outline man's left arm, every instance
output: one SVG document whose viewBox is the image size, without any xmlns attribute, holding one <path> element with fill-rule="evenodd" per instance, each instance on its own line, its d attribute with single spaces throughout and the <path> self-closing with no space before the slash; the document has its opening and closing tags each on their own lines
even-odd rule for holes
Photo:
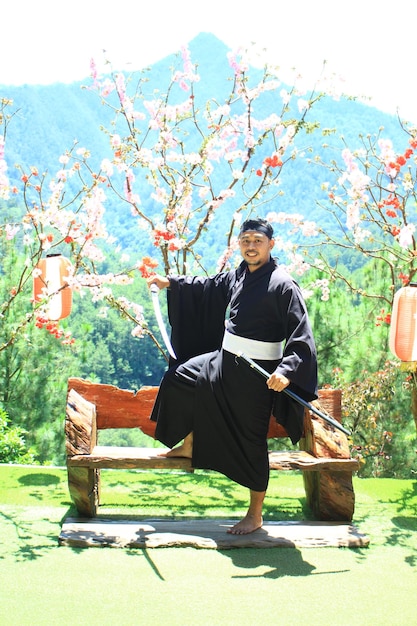
<svg viewBox="0 0 417 626">
<path fill-rule="evenodd" d="M 267 386 L 275 391 L 281 392 L 291 384 L 297 392 L 311 400 L 317 397 L 317 360 L 315 343 L 305 303 L 299 287 L 296 283 L 291 283 L 280 295 L 281 315 L 286 316 L 286 334 L 283 358 L 276 369 L 267 380 Z"/>
<path fill-rule="evenodd" d="M 266 383 L 269 389 L 274 390 L 272 391 L 280 392 L 284 390 L 290 384 L 290 380 L 285 376 L 276 371 L 274 371 L 267 380 Z"/>
</svg>

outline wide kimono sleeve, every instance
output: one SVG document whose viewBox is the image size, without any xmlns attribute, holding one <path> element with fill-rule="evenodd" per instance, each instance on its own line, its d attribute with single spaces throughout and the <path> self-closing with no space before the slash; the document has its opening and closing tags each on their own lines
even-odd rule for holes
<svg viewBox="0 0 417 626">
<path fill-rule="evenodd" d="M 317 359 L 315 343 L 305 304 L 300 289 L 296 283 L 291 280 L 284 285 L 278 297 L 279 307 L 281 311 L 281 319 L 285 319 L 285 333 L 283 357 L 278 366 L 276 371 L 290 379 L 289 389 L 306 401 L 317 399 Z M 304 419 L 304 407 L 285 393 L 276 393 L 273 413 L 279 423 L 285 427 L 293 443 L 297 442 L 302 436 Z"/>
<path fill-rule="evenodd" d="M 178 361 L 183 362 L 196 355 L 211 352 L 221 347 L 224 331 L 225 314 L 230 297 L 230 287 L 233 280 L 233 273 L 223 273 L 212 277 L 206 277 L 170 276 L 170 287 L 167 293 L 169 323 L 171 327 L 171 341 Z"/>
</svg>

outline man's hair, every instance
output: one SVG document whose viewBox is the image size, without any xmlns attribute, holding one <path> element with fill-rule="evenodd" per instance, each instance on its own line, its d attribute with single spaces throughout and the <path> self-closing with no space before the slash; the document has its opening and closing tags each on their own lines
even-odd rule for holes
<svg viewBox="0 0 417 626">
<path fill-rule="evenodd" d="M 262 218 L 253 218 L 247 220 L 243 222 L 240 230 L 239 235 L 240 236 L 247 231 L 256 231 L 264 233 L 269 239 L 272 239 L 274 234 L 273 229 L 270 223 L 266 220 Z"/>
</svg>

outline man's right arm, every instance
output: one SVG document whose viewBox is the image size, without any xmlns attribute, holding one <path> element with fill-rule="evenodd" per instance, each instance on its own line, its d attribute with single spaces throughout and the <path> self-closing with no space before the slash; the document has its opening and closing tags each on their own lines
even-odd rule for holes
<svg viewBox="0 0 417 626">
<path fill-rule="evenodd" d="M 170 281 L 168 277 L 159 275 L 155 275 L 147 279 L 147 283 L 149 288 L 152 284 L 154 284 L 160 289 L 169 288 L 170 286 Z"/>
</svg>

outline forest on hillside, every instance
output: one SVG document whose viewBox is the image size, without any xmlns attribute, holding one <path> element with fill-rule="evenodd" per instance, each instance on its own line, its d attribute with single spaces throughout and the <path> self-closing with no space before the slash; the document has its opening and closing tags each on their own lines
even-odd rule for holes
<svg viewBox="0 0 417 626">
<path fill-rule="evenodd" d="M 402 195 L 380 178 L 378 146 L 391 142 L 391 154 L 403 155 L 413 134 L 394 118 L 353 100 L 312 96 L 312 111 L 299 112 L 296 97 L 282 105 L 281 88 L 262 91 L 246 117 L 260 126 L 257 143 L 247 152 L 251 167 L 242 166 L 239 178 L 226 159 L 217 158 L 204 170 L 184 158 L 189 154 L 204 154 L 208 140 L 218 139 L 230 123 L 240 122 L 249 107 L 232 88 L 229 66 L 217 62 L 228 52 L 212 35 L 202 35 L 189 44 L 192 56 L 197 58 L 201 80 L 193 87 L 193 111 L 175 118 L 164 136 L 175 135 L 183 161 L 169 164 L 170 153 L 161 139 L 150 145 L 158 152 L 160 166 L 148 165 L 152 161 L 140 161 L 150 134 L 147 116 L 132 118 L 126 115 L 126 103 L 155 103 L 171 112 L 182 104 L 180 87 L 170 77 L 177 58 L 164 59 L 139 77 L 122 77 L 127 88 L 104 95 L 89 82 L 66 85 L 2 87 L 4 152 L 9 188 L 23 189 L 23 195 L 11 193 L 0 200 L 2 222 L 0 243 L 2 319 L 0 361 L 1 382 L 0 455 L 14 446 L 39 463 L 64 463 L 63 424 L 67 377 L 78 376 L 128 389 L 158 384 L 167 364 L 157 343 L 161 341 L 145 280 L 138 270 L 137 260 L 159 255 L 159 272 L 166 262 L 173 266 L 188 253 L 190 268 L 213 274 L 226 247 L 236 211 L 286 213 L 286 221 L 274 224 L 278 242 L 275 252 L 282 264 L 297 256 L 309 262 L 309 274 L 299 274 L 301 261 L 292 268 L 305 294 L 318 349 L 320 386 L 341 386 L 344 392 L 346 423 L 354 430 L 355 452 L 363 461 L 362 475 L 409 476 L 415 463 L 415 433 L 410 398 L 411 380 L 388 349 L 388 316 L 394 291 L 415 274 L 415 242 L 404 252 L 381 206 L 394 213 L 391 200 L 395 196 L 401 229 L 415 213 L 415 156 L 407 153 L 410 182 Z M 128 268 L 125 282 L 113 285 L 111 292 L 81 288 L 74 291 L 72 315 L 61 321 L 59 338 L 46 326 L 33 323 L 31 267 L 50 249 L 72 255 L 75 265 L 95 278 L 120 273 L 120 257 Z M 155 231 L 171 236 L 173 210 L 184 206 L 187 197 L 178 180 L 193 180 L 196 189 L 209 185 L 215 201 L 222 200 L 221 209 L 210 212 L 193 244 L 195 222 L 190 218 L 178 237 L 183 247 L 170 249 L 163 237 L 156 239 Z M 342 152 L 349 146 L 372 184 L 370 196 L 361 198 L 361 220 L 367 215 L 366 246 L 346 224 L 347 201 L 328 191 L 353 181 L 346 174 Z M 63 220 L 38 227 L 30 245 L 17 235 L 24 232 L 34 211 L 48 211 L 51 186 L 62 165 L 60 158 L 69 151 L 75 165 L 56 204 Z M 102 186 L 104 229 L 97 229 L 96 259 L 84 255 L 94 231 L 87 214 L 99 182 Z M 287 155 L 265 166 L 272 154 L 281 155 L 276 127 L 259 123 L 272 117 L 281 106 L 285 129 L 296 128 Z M 142 336 L 134 335 L 135 323 L 117 304 L 122 298 L 141 305 L 143 317 Z M 215 105 L 227 101 L 234 112 L 203 134 L 203 125 Z M 85 209 L 89 231 L 81 245 L 71 229 Z M 321 235 L 310 244 L 299 224 L 315 220 Z M 139 443 L 142 434 L 109 434 L 119 445 Z M 129 190 L 126 203 L 126 172 L 135 171 L 131 179 L 140 201 Z M 266 79 L 261 70 L 253 70 L 251 77 L 255 86 Z M 102 163 L 106 160 L 116 167 L 113 175 L 104 176 Z M 172 205 L 162 207 L 158 195 L 164 192 Z M 190 214 L 196 221 L 203 212 L 203 204 Z M 374 242 L 380 237 L 378 255 L 374 253 Z M 116 149 L 111 140 L 122 137 Z M 177 219 L 178 230 L 183 223 L 183 215 Z M 10 99 L 13 113 L 7 118 Z M 234 193 L 220 196 L 224 189 Z"/>
</svg>

